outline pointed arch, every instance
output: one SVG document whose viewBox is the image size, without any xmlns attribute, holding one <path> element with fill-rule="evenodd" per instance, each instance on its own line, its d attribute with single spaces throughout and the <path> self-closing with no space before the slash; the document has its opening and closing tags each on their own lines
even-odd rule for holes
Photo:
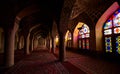
<svg viewBox="0 0 120 74">
<path fill-rule="evenodd" d="M 89 27 L 85 24 L 81 22 L 79 22 L 75 28 L 73 34 L 73 46 L 77 48 L 79 47 L 81 49 L 89 49 L 89 41 L 90 43 L 89 39 L 90 35 L 90 31 Z"/>
<path fill-rule="evenodd" d="M 83 24 L 81 28 L 77 28 L 79 29 L 78 36 L 78 45 L 80 49 L 90 49 L 90 45 L 89 47 L 90 43 L 89 45 L 90 41 L 89 39 L 90 35 L 90 31 L 89 27 L 85 24 Z"/>
<path fill-rule="evenodd" d="M 78 28 L 83 27 L 81 26 L 85 23 L 79 22 L 75 28 L 73 34 L 73 47 L 76 48 L 78 47 L 78 42 L 77 44 L 78 38 L 78 32 L 79 32 Z"/>
<path fill-rule="evenodd" d="M 119 8 L 119 4 L 116 2 L 114 2 L 105 12 L 100 18 L 97 23 L 95 28 L 96 36 L 96 51 L 103 51 L 104 47 L 103 49 L 103 41 L 102 37 L 103 37 L 102 29 L 104 24 L 109 17 L 111 15 Z"/>
<path fill-rule="evenodd" d="M 104 43 L 106 52 L 109 52 L 116 53 L 120 54 L 120 8 L 117 10 L 108 18 L 103 27 L 103 32 L 104 38 L 103 36 L 104 40 L 105 44 Z"/>
</svg>

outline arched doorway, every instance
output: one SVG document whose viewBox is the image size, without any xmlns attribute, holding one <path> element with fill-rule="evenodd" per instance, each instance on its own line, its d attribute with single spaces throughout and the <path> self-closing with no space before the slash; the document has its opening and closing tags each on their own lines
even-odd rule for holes
<svg viewBox="0 0 120 74">
<path fill-rule="evenodd" d="M 120 54 L 120 8 L 112 14 L 107 20 L 104 25 L 103 28 L 104 41 L 105 43 L 104 42 L 105 50 L 105 51 L 111 53 L 115 53 Z"/>
</svg>

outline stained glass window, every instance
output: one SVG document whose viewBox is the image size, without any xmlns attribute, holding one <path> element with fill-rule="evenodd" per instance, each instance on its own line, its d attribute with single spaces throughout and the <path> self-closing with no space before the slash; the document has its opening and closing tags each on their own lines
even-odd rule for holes
<svg viewBox="0 0 120 74">
<path fill-rule="evenodd" d="M 91 36 L 88 34 L 86 34 L 86 38 L 89 38 Z"/>
<path fill-rule="evenodd" d="M 79 28 L 79 32 L 78 35 L 79 33 L 78 39 L 79 37 L 79 48 L 85 49 L 89 49 L 89 41 L 90 33 L 89 35 L 90 32 L 89 27 L 85 24 L 83 24 L 81 28 L 80 30 Z"/>
<path fill-rule="evenodd" d="M 106 52 L 112 52 L 112 48 L 111 37 L 105 37 L 105 40 Z"/>
<path fill-rule="evenodd" d="M 82 46 L 84 50 L 85 48 L 85 40 L 82 40 Z"/>
<path fill-rule="evenodd" d="M 118 28 L 114 28 L 114 33 L 116 34 L 120 33 L 120 27 L 116 27 Z"/>
<path fill-rule="evenodd" d="M 116 27 L 120 26 L 120 9 L 114 13 L 113 18 L 114 16 L 113 21 L 114 27 Z"/>
<path fill-rule="evenodd" d="M 108 35 L 112 34 L 112 29 L 106 29 L 108 30 L 104 30 L 104 35 Z"/>
<path fill-rule="evenodd" d="M 89 39 L 86 39 L 86 49 L 89 49 Z"/>
<path fill-rule="evenodd" d="M 104 29 L 105 45 L 106 52 L 115 52 L 116 51 L 119 55 L 120 53 L 120 10 L 119 8 L 116 12 L 115 11 L 113 15 L 111 15 L 111 16 L 105 23 L 103 27 Z"/>
<path fill-rule="evenodd" d="M 110 19 L 108 20 L 107 21 L 104 26 L 104 29 L 107 29 L 112 28 L 112 20 Z"/>
<path fill-rule="evenodd" d="M 120 36 L 119 36 L 117 37 L 116 38 L 116 49 L 117 53 L 119 53 L 120 55 Z"/>
</svg>

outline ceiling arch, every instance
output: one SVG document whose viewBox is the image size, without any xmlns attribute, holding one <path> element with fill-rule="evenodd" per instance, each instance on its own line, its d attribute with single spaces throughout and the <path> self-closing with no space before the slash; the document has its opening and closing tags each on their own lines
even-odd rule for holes
<svg viewBox="0 0 120 74">
<path fill-rule="evenodd" d="M 40 10 L 37 5 L 31 5 L 33 6 L 29 6 L 25 8 L 17 14 L 16 19 L 18 19 L 20 21 L 23 17 L 28 16 L 31 14 L 35 13 L 36 12 L 40 11 Z"/>
</svg>

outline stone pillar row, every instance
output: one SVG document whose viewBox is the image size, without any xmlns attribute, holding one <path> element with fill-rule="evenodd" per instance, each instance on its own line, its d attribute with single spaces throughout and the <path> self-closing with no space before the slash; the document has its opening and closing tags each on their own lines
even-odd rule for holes
<svg viewBox="0 0 120 74">
<path fill-rule="evenodd" d="M 5 49 L 4 54 L 5 52 L 4 59 L 4 63 L 6 67 L 10 67 L 14 65 L 14 46 L 15 38 L 16 30 L 12 29 L 9 29 L 5 31 Z M 65 39 L 63 34 L 61 34 L 63 33 L 59 34 L 59 59 L 62 63 L 64 61 L 65 57 Z M 35 45 L 33 44 L 34 42 L 33 37 L 31 41 L 30 40 L 30 33 L 28 33 L 27 36 L 23 37 L 26 39 L 24 39 L 25 43 L 24 41 L 25 46 L 24 44 L 25 48 L 25 54 L 30 54 L 30 52 L 29 48 L 31 48 L 32 51 L 34 48 L 33 46 Z M 54 44 L 55 46 L 54 42 L 54 38 L 52 38 L 52 51 L 54 54 Z M 32 41 L 32 44 L 29 43 L 31 43 Z M 29 46 L 32 45 L 31 47 Z"/>
</svg>

